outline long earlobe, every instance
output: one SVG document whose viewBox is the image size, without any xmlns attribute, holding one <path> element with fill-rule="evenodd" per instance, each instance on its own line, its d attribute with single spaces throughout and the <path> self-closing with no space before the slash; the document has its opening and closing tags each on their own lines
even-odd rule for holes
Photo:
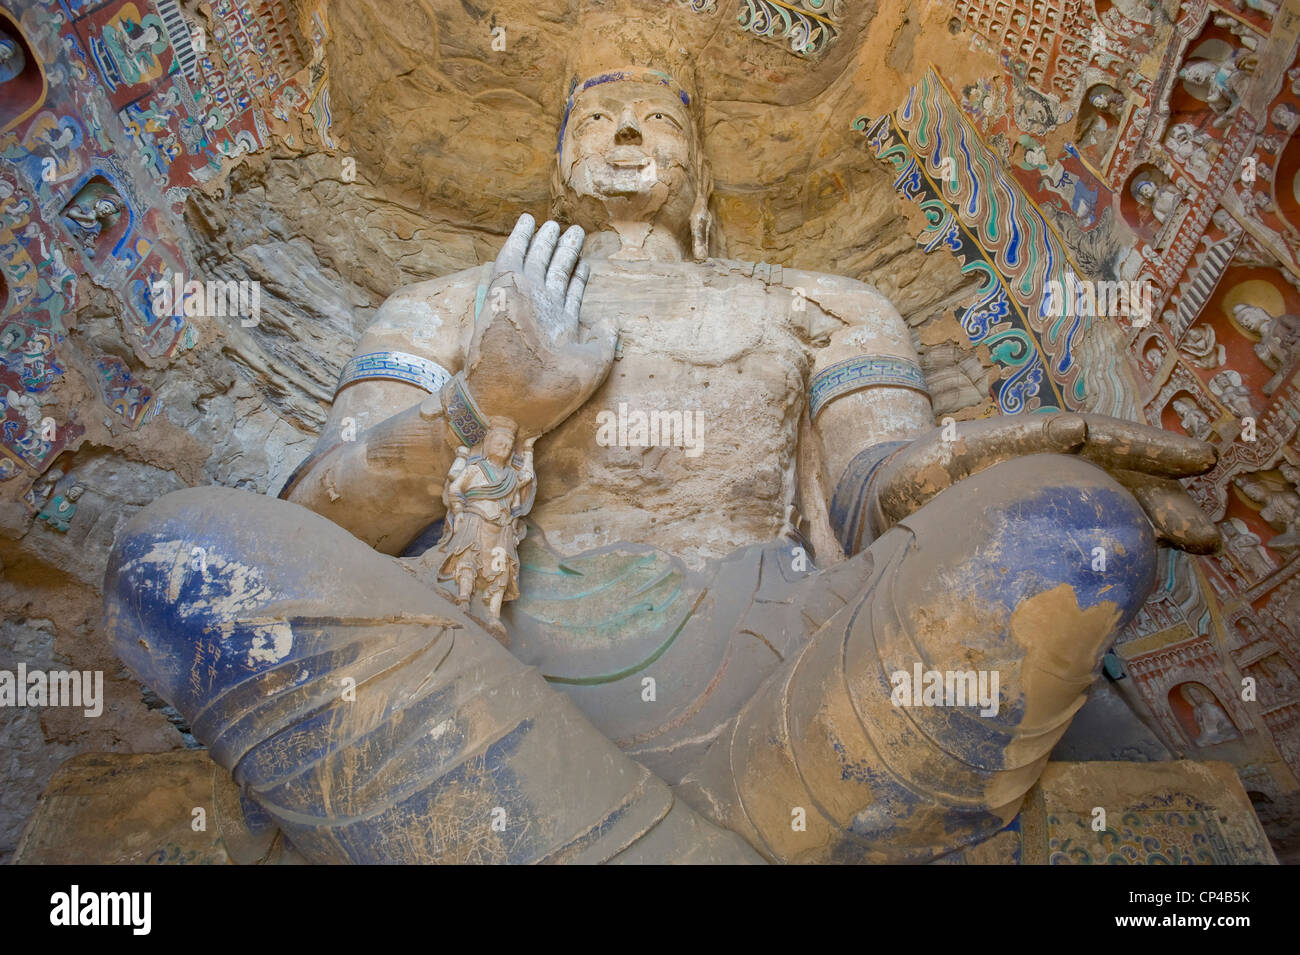
<svg viewBox="0 0 1300 955">
<path fill-rule="evenodd" d="M 551 189 L 550 218 L 557 222 L 566 222 L 567 205 L 563 181 L 558 160 L 552 169 Z"/>
<path fill-rule="evenodd" d="M 707 198 L 697 198 L 696 202 L 691 215 L 692 249 L 693 258 L 698 262 L 704 262 L 709 256 L 709 242 L 712 229 L 712 216 L 707 207 Z"/>
<path fill-rule="evenodd" d="M 708 207 L 712 189 L 711 170 L 707 161 L 701 155 L 697 171 L 697 190 L 690 217 L 692 238 L 692 257 L 698 262 L 704 262 L 709 256 L 713 219 Z"/>
</svg>

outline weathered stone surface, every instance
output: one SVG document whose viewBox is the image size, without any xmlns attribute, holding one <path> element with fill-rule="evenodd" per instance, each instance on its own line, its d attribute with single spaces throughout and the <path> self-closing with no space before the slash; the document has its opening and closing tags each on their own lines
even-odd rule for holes
<svg viewBox="0 0 1300 955">
<path fill-rule="evenodd" d="M 13 862 L 28 865 L 226 864 L 230 861 L 218 829 L 212 787 L 212 765 L 204 750 L 134 755 L 84 754 L 59 765 L 33 814 Z"/>
<path fill-rule="evenodd" d="M 325 420 L 338 370 L 381 301 L 396 288 L 489 261 L 521 210 L 544 218 L 550 206 L 555 133 L 581 17 L 613 4 L 548 2 L 487 8 L 429 0 L 287 1 L 292 68 L 308 96 L 326 88 L 332 125 L 303 112 L 279 116 L 267 98 L 256 107 L 272 133 L 269 148 L 225 158 L 201 187 L 187 177 L 184 190 L 147 187 L 146 157 L 120 125 L 107 98 L 74 98 L 72 82 L 55 84 L 47 107 L 87 122 L 87 149 L 98 136 L 133 174 L 147 207 L 168 221 L 193 276 L 260 280 L 264 304 L 259 326 L 195 318 L 196 344 L 166 357 L 147 354 L 133 333 L 123 290 L 79 265 L 67 230 L 32 222 L 75 272 L 75 301 L 64 314 L 58 386 L 30 397 L 41 414 L 87 429 L 79 447 L 45 461 L 47 478 L 57 470 L 86 487 L 66 536 L 34 518 L 44 501 L 23 503 L 24 479 L 0 483 L 0 605 L 7 620 L 48 620 L 57 659 L 106 669 L 106 684 L 136 715 L 73 723 L 57 712 L 14 736 L 15 772 L 39 779 L 50 761 L 76 749 L 148 749 L 180 744 L 157 713 L 146 712 L 103 645 L 95 609 L 103 560 L 116 529 L 142 505 L 181 486 L 212 483 L 274 493 L 307 452 Z M 728 4 L 705 16 L 648 0 L 626 6 L 627 29 L 682 50 L 697 67 L 721 252 L 733 258 L 857 277 L 880 287 L 907 320 L 934 398 L 934 411 L 965 420 L 991 412 L 999 372 L 985 348 L 971 348 L 952 311 L 972 302 L 973 288 L 952 257 L 916 248 L 923 217 L 893 192 L 894 171 L 871 158 L 851 120 L 894 110 L 931 62 L 957 97 L 984 109 L 967 88 L 1003 85 L 988 101 L 1022 118 L 1032 94 L 1008 81 L 996 47 L 951 20 L 952 7 L 866 2 L 848 5 L 840 37 L 822 58 L 804 59 L 737 29 Z M 1188 563 L 1175 566 L 1178 581 L 1141 621 L 1142 635 L 1182 633 L 1172 621 L 1211 619 L 1220 644 L 1232 645 L 1243 614 L 1274 629 L 1295 616 L 1294 562 L 1278 551 L 1253 565 L 1235 552 L 1210 566 L 1211 582 L 1193 584 Z M 1253 774 L 1280 832 L 1294 828 L 1295 730 L 1280 705 L 1254 713 L 1240 748 L 1242 769 Z M 1067 210 L 1044 210 L 1088 274 L 1138 257 L 1139 238 L 1117 218 L 1121 197 L 1084 233 Z M 1144 412 L 1125 397 L 1128 356 L 1148 349 L 1109 324 L 1097 326 L 1080 344 L 1091 394 L 1135 417 Z M 101 355 L 119 359 L 162 410 L 136 424 L 110 408 L 94 364 Z M 1266 542 L 1275 536 L 1235 494 L 1227 467 L 1199 491 L 1209 510 L 1230 503 Z M 1198 387 L 1164 363 L 1142 379 L 1149 420 L 1157 420 L 1174 387 Z M 1083 95 L 1048 107 L 1057 119 L 1030 137 L 1053 158 L 1078 129 L 1068 112 Z M 1268 586 L 1270 596 L 1213 613 L 1197 595 L 1201 586 L 1224 593 Z M 1273 252 L 1244 243 L 1239 262 L 1283 273 L 1286 248 L 1275 236 Z M 1024 144 L 981 126 L 1009 169 L 1030 168 Z M 1 3 L 36 38 L 55 5 Z M 1238 684 L 1238 662 L 1216 656 L 1198 665 Z M 1167 733 L 1177 733 L 1165 693 L 1146 700 Z M 19 656 L 32 646 L 16 622 L 0 641 Z M 1295 435 L 1257 470 L 1296 462 Z M 1279 225 L 1246 208 L 1252 235 L 1268 237 Z M 1233 327 L 1207 307 L 1205 323 L 1220 322 L 1219 341 L 1229 341 Z M 1272 25 L 1247 12 L 1266 50 Z M 36 790 L 16 787 L 15 821 Z M 196 22 L 214 25 L 210 10 L 185 2 Z M 1263 138 L 1286 135 L 1259 112 Z M 506 50 L 493 49 L 493 26 L 505 27 Z M 53 67 L 58 36 L 38 48 Z M 330 36 L 314 42 L 313 13 Z M 10 302 L 2 317 L 32 318 Z M 1246 577 L 1272 560 L 1267 580 Z M 1158 63 L 1159 46 L 1134 60 Z M 1294 639 L 1280 650 L 1296 666 Z M 356 180 L 345 173 L 345 158 L 356 159 Z M 86 83 L 102 86 L 89 62 Z M 55 266 L 40 267 L 52 286 Z"/>
</svg>

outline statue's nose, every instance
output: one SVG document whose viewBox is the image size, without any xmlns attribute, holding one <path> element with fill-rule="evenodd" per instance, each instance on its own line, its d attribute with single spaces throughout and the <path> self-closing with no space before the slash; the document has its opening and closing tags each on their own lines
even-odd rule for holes
<svg viewBox="0 0 1300 955">
<path fill-rule="evenodd" d="M 617 145 L 639 145 L 643 142 L 641 132 L 633 113 L 629 110 L 625 110 L 619 119 L 615 139 Z"/>
</svg>

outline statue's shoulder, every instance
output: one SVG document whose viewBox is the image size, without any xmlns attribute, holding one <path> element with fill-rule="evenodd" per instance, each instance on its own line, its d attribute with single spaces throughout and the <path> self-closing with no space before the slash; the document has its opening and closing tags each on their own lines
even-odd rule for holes
<svg viewBox="0 0 1300 955">
<path fill-rule="evenodd" d="M 438 360 L 460 354 L 463 337 L 472 332 L 474 309 L 481 285 L 485 289 L 491 267 L 490 263 L 402 287 L 389 295 L 377 311 L 358 345 L 360 351 L 386 348 L 409 352 Z"/>
<path fill-rule="evenodd" d="M 783 285 L 802 290 L 801 294 L 823 311 L 849 325 L 901 322 L 901 316 L 891 300 L 874 285 L 851 277 L 799 269 L 784 269 Z"/>
<path fill-rule="evenodd" d="M 411 311 L 422 312 L 427 308 L 442 309 L 454 308 L 468 303 L 473 304 L 480 284 L 486 285 L 487 274 L 492 267 L 489 263 L 401 287 L 391 293 L 381 306 L 376 316 L 376 321 L 386 318 L 393 319 Z"/>
<path fill-rule="evenodd" d="M 773 287 L 783 288 L 817 306 L 819 312 L 834 321 L 845 325 L 888 324 L 902 321 L 900 314 L 890 299 L 872 284 L 851 277 L 786 267 L 762 262 L 757 263 L 726 259 L 710 259 L 711 263 L 732 272 L 739 271 Z"/>
</svg>

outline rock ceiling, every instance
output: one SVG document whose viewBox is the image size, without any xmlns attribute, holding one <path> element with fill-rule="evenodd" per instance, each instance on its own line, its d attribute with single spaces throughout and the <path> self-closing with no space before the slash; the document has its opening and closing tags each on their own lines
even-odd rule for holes
<svg viewBox="0 0 1300 955">
<path fill-rule="evenodd" d="M 357 158 L 359 171 L 396 201 L 470 228 L 503 234 L 523 209 L 544 214 L 549 203 L 556 134 L 570 78 L 587 66 L 685 64 L 696 73 L 705 142 L 715 178 L 715 209 L 732 255 L 780 259 L 793 265 L 838 264 L 844 272 L 870 270 L 867 251 L 899 236 L 874 228 L 898 213 L 885 171 L 868 156 L 851 124 L 856 116 L 892 110 L 904 98 L 920 53 L 913 49 L 925 11 L 900 4 L 882 12 L 875 2 L 849 4 L 836 39 L 819 56 L 797 56 L 784 44 L 756 37 L 737 26 L 736 17 L 653 0 L 617 3 L 512 3 L 492 8 L 418 0 L 349 0 L 330 4 L 331 41 L 327 54 L 335 125 L 345 149 Z M 941 56 L 947 31 L 930 29 L 925 56 Z M 936 25 L 942 24 L 942 4 L 930 10 Z M 968 64 L 974 57 L 954 38 Z"/>
</svg>

